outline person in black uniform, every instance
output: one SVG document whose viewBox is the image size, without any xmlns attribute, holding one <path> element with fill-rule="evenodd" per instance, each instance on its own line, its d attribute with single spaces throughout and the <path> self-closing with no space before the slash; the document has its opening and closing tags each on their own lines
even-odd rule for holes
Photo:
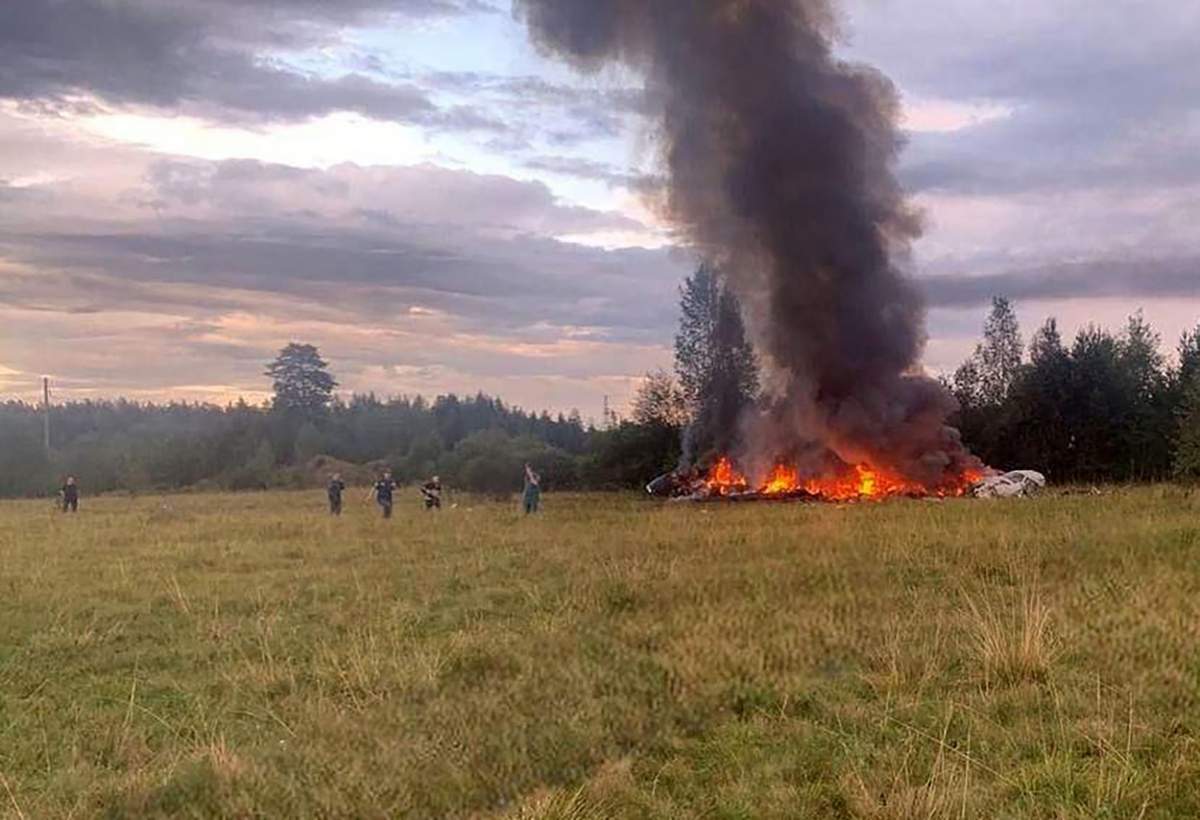
<svg viewBox="0 0 1200 820">
<path fill-rule="evenodd" d="M 340 516 L 342 511 L 342 495 L 345 488 L 345 484 L 342 480 L 339 473 L 333 473 L 327 485 L 327 493 L 329 504 L 329 511 L 331 515 Z"/>
<path fill-rule="evenodd" d="M 424 499 L 424 506 L 426 510 L 441 510 L 441 501 L 442 487 L 439 477 L 435 475 L 428 481 L 421 486 L 420 490 Z"/>
<path fill-rule="evenodd" d="M 78 486 L 74 476 L 67 476 L 63 486 L 60 491 L 63 512 L 71 512 L 73 513 L 78 511 L 79 494 Z"/>
<path fill-rule="evenodd" d="M 391 517 L 393 505 L 393 495 L 397 485 L 393 479 L 391 471 L 387 469 L 373 486 L 371 492 L 381 509 L 383 518 L 387 519 Z"/>
</svg>

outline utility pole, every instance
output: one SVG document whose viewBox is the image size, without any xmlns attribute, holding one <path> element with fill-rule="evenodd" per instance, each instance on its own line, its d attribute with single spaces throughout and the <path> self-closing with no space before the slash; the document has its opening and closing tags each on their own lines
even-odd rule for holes
<svg viewBox="0 0 1200 820">
<path fill-rule="evenodd" d="M 50 410 L 50 401 L 49 380 L 49 376 L 43 376 L 43 409 L 44 431 L 44 445 L 48 457 L 50 455 L 51 445 Z"/>
</svg>

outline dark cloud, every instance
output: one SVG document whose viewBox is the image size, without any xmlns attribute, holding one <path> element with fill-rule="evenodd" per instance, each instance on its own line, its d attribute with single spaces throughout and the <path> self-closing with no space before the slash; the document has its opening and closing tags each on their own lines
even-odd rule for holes
<svg viewBox="0 0 1200 820">
<path fill-rule="evenodd" d="M 0 4 L 0 98 L 48 104 L 90 94 L 112 104 L 138 104 L 189 111 L 230 119 L 299 119 L 344 109 L 379 118 L 439 127 L 494 130 L 501 127 L 492 117 L 461 107 L 443 112 L 424 90 L 411 83 L 384 83 L 362 74 L 330 78 L 304 73 L 268 57 L 272 51 L 310 47 L 329 41 L 342 26 L 401 16 L 460 14 L 492 8 L 483 3 L 442 0 L 356 0 L 324 4 L 311 0 L 282 0 L 268 4 L 237 0 L 142 2 L 138 0 L 42 0 Z"/>
<path fill-rule="evenodd" d="M 58 303 L 80 312 L 153 304 L 200 311 L 229 309 L 226 290 L 284 295 L 341 312 L 341 320 L 387 321 L 413 308 L 433 309 L 487 332 L 512 333 L 538 323 L 591 326 L 610 338 L 659 340 L 672 321 L 674 290 L 684 267 L 664 251 L 599 249 L 558 241 L 556 234 L 639 229 L 632 219 L 558 202 L 543 184 L 425 166 L 410 168 L 361 168 L 349 165 L 321 171 L 244 161 L 210 162 L 154 161 L 147 168 L 132 211 L 102 219 L 87 214 L 86 202 L 74 202 L 78 215 L 64 221 L 55 210 L 0 211 L 0 257 L 55 276 L 12 278 L 0 294 L 9 303 L 35 307 Z"/>
<path fill-rule="evenodd" d="M 1042 106 L 1019 109 L 1012 116 L 952 133 L 913 134 L 904 162 L 903 179 L 912 190 L 984 196 L 1063 191 L 1129 191 L 1174 188 L 1200 183 L 1200 165 L 1192 161 L 1197 134 L 1179 119 L 1181 112 L 1165 112 L 1155 120 L 1105 121 L 1101 111 L 1070 109 L 1055 110 Z"/>
<path fill-rule="evenodd" d="M 1023 301 L 1124 297 L 1135 298 L 1167 298 L 1200 299 L 1200 256 L 1173 258 L 1109 258 L 1083 262 L 1054 264 L 988 275 L 946 275 L 921 279 L 929 306 L 943 308 L 962 308 L 983 305 L 997 295 Z"/>
<path fill-rule="evenodd" d="M 155 299 L 177 304 L 179 297 L 168 291 L 130 290 L 129 285 L 176 284 L 281 294 L 334 305 L 361 319 L 386 320 L 415 307 L 437 310 L 469 322 L 480 331 L 509 332 L 537 322 L 594 326 L 613 338 L 661 338 L 673 317 L 672 297 L 679 270 L 664 253 L 589 249 L 546 240 L 463 241 L 456 247 L 417 244 L 348 231 L 319 234 L 280 225 L 248 236 L 230 232 L 149 234 L 44 234 L 9 238 L 0 248 L 7 257 L 38 268 L 74 272 L 69 280 L 73 296 L 87 301 L 73 308 L 79 311 L 114 309 Z M 218 299 L 207 306 L 218 310 L 224 302 Z"/>
<path fill-rule="evenodd" d="M 870 57 L 886 64 L 897 80 L 914 93 L 966 100 L 992 99 L 1023 103 L 1034 99 L 1064 107 L 1094 109 L 1117 104 L 1119 112 L 1144 113 L 1169 109 L 1179 110 L 1194 105 L 1200 79 L 1193 70 L 1195 41 L 1200 33 L 1200 9 L 1170 0 L 1116 1 L 1100 7 L 1084 0 L 1070 0 L 1029 9 L 1029 14 L 1012 14 L 1012 8 L 984 0 L 932 0 L 915 9 L 898 5 L 866 8 L 855 21 L 856 44 L 864 47 Z"/>
<path fill-rule="evenodd" d="M 0 201 L 0 369 L 0 383 L 6 390 L 31 391 L 40 372 L 61 373 L 60 386 L 74 395 L 218 398 L 263 388 L 260 365 L 289 337 L 318 342 L 348 389 L 391 393 L 486 389 L 537 407 L 599 406 L 605 393 L 619 403 L 636 375 L 661 363 L 673 322 L 678 283 L 689 263 L 668 251 L 594 248 L 555 239 L 556 235 L 640 229 L 630 218 L 560 202 L 544 184 L 430 166 L 305 169 L 248 161 L 165 160 L 134 148 L 80 155 L 84 177 L 49 175 L 21 189 L 24 201 Z M 66 346 L 74 351 L 67 367 L 52 351 Z M 37 151 L 58 158 L 60 148 L 50 143 Z M 16 163 L 0 164 L 7 176 Z"/>
<path fill-rule="evenodd" d="M 364 216 L 368 222 L 397 228 L 437 224 L 467 227 L 496 234 L 552 236 L 584 232 L 638 230 L 642 224 L 622 214 L 592 210 L 559 201 L 543 182 L 516 180 L 505 176 L 451 170 L 432 165 L 367 167 L 346 164 L 324 171 L 242 160 L 218 162 L 162 161 L 151 164 L 147 176 L 148 187 L 143 196 L 158 209 L 176 204 L 210 206 L 225 214 L 238 213 L 251 220 L 259 214 L 302 213 L 306 208 L 325 223 L 342 219 L 348 213 Z"/>
<path fill-rule="evenodd" d="M 1031 5 L 1014 14 L 1013 7 L 980 0 L 936 0 L 918 5 L 853 1 L 851 30 L 853 54 L 885 69 L 912 98 L 996 103 L 1010 108 L 1007 116 L 949 133 L 915 134 L 905 155 L 903 179 L 913 189 L 979 196 L 1083 190 L 1125 192 L 1192 185 L 1200 180 L 1200 171 L 1192 159 L 1200 128 L 1196 115 L 1200 76 L 1194 69 L 1196 44 L 1200 39 L 1200 7 L 1164 0 L 1096 4 L 1077 0 Z"/>
</svg>

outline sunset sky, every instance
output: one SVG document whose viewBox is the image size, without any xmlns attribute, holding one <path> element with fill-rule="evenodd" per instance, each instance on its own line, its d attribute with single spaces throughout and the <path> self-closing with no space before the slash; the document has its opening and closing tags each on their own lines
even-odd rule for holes
<svg viewBox="0 0 1200 820">
<path fill-rule="evenodd" d="M 642 118 L 638 77 L 615 70 L 584 78 L 537 54 L 503 0 L 0 0 L 0 398 L 34 399 L 43 373 L 53 376 L 58 399 L 125 396 L 140 399 L 259 400 L 269 388 L 262 366 L 289 339 L 318 344 L 346 393 L 489 392 L 526 407 L 599 413 L 604 395 L 621 408 L 641 373 L 670 364 L 678 285 L 695 262 L 641 197 L 656 175 L 654 136 Z M 927 216 L 911 265 L 929 296 L 927 368 L 949 371 L 971 350 L 993 293 L 1014 297 L 1027 334 L 1051 314 L 1070 332 L 1090 321 L 1116 328 L 1138 307 L 1164 335 L 1164 348 L 1200 319 L 1200 74 L 1195 68 L 1200 4 L 1163 0 L 924 0 L 852 0 L 843 6 L 842 56 L 883 69 L 904 95 L 907 143 L 898 172 Z"/>
</svg>

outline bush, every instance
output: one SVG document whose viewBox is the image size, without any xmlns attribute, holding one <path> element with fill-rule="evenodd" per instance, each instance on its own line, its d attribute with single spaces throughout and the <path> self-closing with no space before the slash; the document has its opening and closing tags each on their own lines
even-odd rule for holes
<svg viewBox="0 0 1200 820">
<path fill-rule="evenodd" d="M 680 438 L 678 429 L 662 425 L 641 425 L 630 423 L 623 423 L 612 429 L 596 434 L 596 443 L 587 468 L 589 486 L 611 489 L 626 488 L 640 488 L 653 478 L 674 468 L 678 463 L 680 455 Z"/>
</svg>

